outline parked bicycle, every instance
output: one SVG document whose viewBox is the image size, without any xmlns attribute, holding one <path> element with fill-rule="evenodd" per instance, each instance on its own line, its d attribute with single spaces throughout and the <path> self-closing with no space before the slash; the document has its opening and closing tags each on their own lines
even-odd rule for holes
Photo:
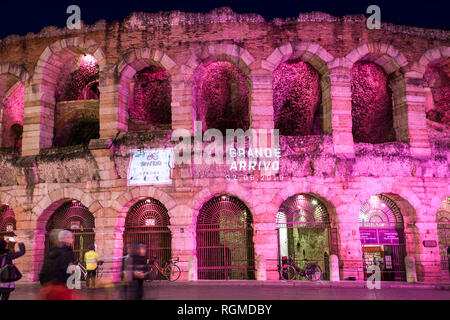
<svg viewBox="0 0 450 320">
<path fill-rule="evenodd" d="M 280 273 L 281 279 L 287 280 L 291 280 L 295 279 L 297 275 L 305 278 L 311 281 L 316 281 L 322 279 L 322 271 L 319 265 L 309 262 L 311 260 L 305 259 L 302 260 L 305 262 L 305 267 L 301 268 L 295 264 L 295 254 L 291 254 L 289 258 L 288 264 L 285 266 L 280 268 Z"/>
<path fill-rule="evenodd" d="M 177 264 L 179 261 L 179 257 L 170 259 L 162 266 L 159 264 L 156 257 L 154 257 L 153 262 L 150 268 L 148 281 L 149 280 L 151 281 L 156 279 L 158 275 L 159 274 L 160 274 L 165 278 L 170 281 L 174 281 L 178 280 L 181 274 L 181 271 Z"/>
<path fill-rule="evenodd" d="M 87 277 L 87 270 L 85 266 L 80 262 L 79 261 L 77 265 L 80 269 L 81 273 L 81 279 L 82 281 L 86 281 Z M 103 275 L 103 265 L 104 261 L 98 261 L 97 264 L 96 278 L 99 279 L 101 279 Z"/>
</svg>

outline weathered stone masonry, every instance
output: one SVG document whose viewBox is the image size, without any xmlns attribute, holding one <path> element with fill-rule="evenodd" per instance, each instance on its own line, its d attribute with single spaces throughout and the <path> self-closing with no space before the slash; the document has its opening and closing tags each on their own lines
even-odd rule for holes
<svg viewBox="0 0 450 320">
<path fill-rule="evenodd" d="M 225 194 L 239 198 L 249 208 L 253 218 L 255 259 L 258 279 L 279 279 L 276 267 L 277 251 L 276 216 L 282 202 L 294 194 L 311 194 L 326 206 L 333 227 L 337 228 L 341 279 L 353 276 L 361 278 L 362 258 L 358 221 L 359 208 L 373 195 L 383 194 L 395 202 L 403 215 L 407 255 L 415 258 L 418 281 L 442 281 L 449 273 L 441 272 L 439 247 L 424 248 L 423 240 L 438 240 L 436 216 L 450 195 L 449 172 L 449 133 L 448 126 L 427 120 L 425 111 L 427 90 L 422 76 L 428 66 L 437 64 L 448 71 L 450 59 L 450 32 L 384 24 L 380 30 L 367 30 L 363 16 L 333 17 L 322 13 L 302 14 L 296 19 L 266 21 L 258 15 L 238 15 L 227 9 L 218 9 L 208 14 L 192 14 L 177 12 L 155 14 L 135 13 L 122 22 L 100 22 L 77 31 L 47 27 L 37 34 L 8 37 L 0 41 L 0 74 L 25 86 L 22 146 L 20 150 L 3 149 L 0 154 L 0 204 L 6 204 L 14 211 L 18 236 L 26 242 L 27 255 L 16 262 L 29 280 L 35 280 L 44 250 L 45 225 L 56 208 L 67 200 L 78 200 L 95 216 L 95 240 L 101 256 L 121 255 L 125 219 L 128 211 L 139 200 L 150 197 L 159 200 L 168 210 L 172 235 L 172 255 L 180 257 L 183 279 L 195 280 L 197 275 L 193 258 L 196 254 L 196 218 L 203 204 L 214 196 Z M 128 132 L 129 85 L 135 73 L 154 64 L 163 68 L 170 74 L 172 129 L 192 129 L 197 112 L 193 97 L 196 68 L 218 61 L 230 61 L 244 72 L 250 84 L 250 128 L 274 128 L 272 79 L 274 71 L 281 63 L 292 60 L 308 62 L 320 75 L 322 136 L 282 137 L 281 181 L 226 181 L 224 172 L 203 166 L 183 166 L 174 168 L 172 185 L 128 187 L 126 177 L 130 149 L 171 147 L 170 129 L 140 133 Z M 52 144 L 55 124 L 55 94 L 61 68 L 72 58 L 88 53 L 95 58 L 100 69 L 98 113 L 101 136 L 88 145 L 55 149 Z M 393 124 L 396 141 L 383 144 L 353 143 L 352 128 L 350 70 L 357 61 L 370 61 L 381 67 L 387 75 L 392 92 Z M 86 100 L 90 108 L 97 108 L 94 102 Z"/>
</svg>

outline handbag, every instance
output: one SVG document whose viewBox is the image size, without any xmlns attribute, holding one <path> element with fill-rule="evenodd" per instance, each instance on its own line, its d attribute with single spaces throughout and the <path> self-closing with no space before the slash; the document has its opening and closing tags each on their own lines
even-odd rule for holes
<svg viewBox="0 0 450 320">
<path fill-rule="evenodd" d="M 14 264 L 6 264 L 6 253 L 3 257 L 2 262 L 3 260 L 2 266 L 0 269 L 0 282 L 5 283 L 10 282 L 14 282 L 20 280 L 22 277 L 22 275 L 18 269 Z"/>
</svg>

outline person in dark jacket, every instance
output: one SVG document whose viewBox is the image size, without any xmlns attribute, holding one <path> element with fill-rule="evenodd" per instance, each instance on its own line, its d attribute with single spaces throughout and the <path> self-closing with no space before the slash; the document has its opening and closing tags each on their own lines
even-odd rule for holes
<svg viewBox="0 0 450 320">
<path fill-rule="evenodd" d="M 71 290 L 68 289 L 67 284 L 67 280 L 70 275 L 67 271 L 69 266 L 75 264 L 75 261 L 72 247 L 73 245 L 73 235 L 70 231 L 64 230 L 60 230 L 57 234 L 57 239 L 56 246 L 52 248 L 46 256 L 39 277 L 40 282 L 43 287 L 43 292 L 44 299 L 53 300 L 61 300 L 72 299 Z"/>
<path fill-rule="evenodd" d="M 14 238 L 6 240 L 0 239 L 0 268 L 8 264 L 12 264 L 14 260 L 24 255 L 26 251 L 25 250 L 25 244 L 18 242 L 19 251 L 17 252 L 11 251 L 8 247 L 10 242 L 17 242 L 17 238 Z M 5 282 L 7 283 L 0 282 L 0 290 L 1 300 L 8 300 L 11 293 L 15 288 L 15 282 Z"/>
<path fill-rule="evenodd" d="M 129 299 L 141 300 L 143 297 L 143 284 L 145 279 L 148 278 L 149 272 L 149 266 L 147 262 L 146 254 L 147 250 L 145 244 L 140 243 L 134 248 L 133 252 L 126 261 L 126 277 L 128 281 L 129 285 L 129 289 L 126 290 L 130 293 Z"/>
</svg>

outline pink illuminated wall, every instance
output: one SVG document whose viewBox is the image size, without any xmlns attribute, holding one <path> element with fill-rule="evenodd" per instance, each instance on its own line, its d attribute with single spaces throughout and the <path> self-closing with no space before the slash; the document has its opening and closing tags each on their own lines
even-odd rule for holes
<svg viewBox="0 0 450 320">
<path fill-rule="evenodd" d="M 146 124 L 171 124 L 171 87 L 168 72 L 162 68 L 157 66 L 151 66 L 139 72 L 134 77 L 134 92 L 129 103 L 129 117 L 131 121 Z"/>
<path fill-rule="evenodd" d="M 21 148 L 21 139 L 23 122 L 24 110 L 24 86 L 20 83 L 16 83 L 12 88 L 7 97 L 4 98 L 3 102 L 4 108 L 3 112 L 2 131 L 2 147 L 9 147 Z"/>
<path fill-rule="evenodd" d="M 89 55 L 83 55 L 75 59 L 70 59 L 62 68 L 60 72 L 58 84 L 56 90 L 56 101 L 67 101 L 91 99 L 99 99 L 98 84 L 99 69 L 97 63 L 97 62 L 93 56 Z"/>
<path fill-rule="evenodd" d="M 436 66 L 429 66 L 426 70 L 424 76 L 425 82 L 425 86 L 431 88 L 432 95 L 434 102 L 434 106 L 431 110 L 427 110 L 427 116 L 430 120 L 450 125 L 450 80 L 449 76 L 445 71 L 440 68 Z"/>
<path fill-rule="evenodd" d="M 388 78 L 381 67 L 374 63 L 362 61 L 354 64 L 351 71 L 352 109 L 352 129 L 355 142 L 374 143 L 379 143 L 395 141 L 395 134 L 393 126 L 392 92 L 388 83 Z"/>
<path fill-rule="evenodd" d="M 203 121 L 203 129 L 211 128 L 215 128 L 225 132 L 225 129 L 234 129 L 241 128 L 245 130 L 249 129 L 249 88 L 247 78 L 243 71 L 231 63 L 221 61 L 200 67 L 195 76 L 195 103 L 197 119 Z"/>
<path fill-rule="evenodd" d="M 312 66 L 302 61 L 296 62 L 291 61 L 283 63 L 274 71 L 273 88 L 273 99 L 275 127 L 280 130 L 280 134 L 288 136 L 303 136 L 321 133 L 320 114 L 319 115 L 320 92 L 319 75 Z"/>
</svg>

